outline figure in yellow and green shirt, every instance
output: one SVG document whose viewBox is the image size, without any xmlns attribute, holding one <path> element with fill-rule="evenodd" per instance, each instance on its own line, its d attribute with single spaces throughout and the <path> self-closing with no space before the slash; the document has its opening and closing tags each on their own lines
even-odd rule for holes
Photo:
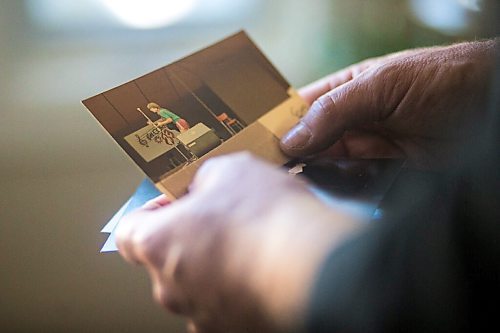
<svg viewBox="0 0 500 333">
<path fill-rule="evenodd" d="M 174 123 L 180 132 L 183 132 L 190 128 L 189 123 L 176 114 L 164 108 L 162 108 L 156 103 L 152 102 L 147 104 L 147 108 L 152 112 L 157 114 L 163 118 L 159 120 L 155 123 L 159 126 L 166 125 L 164 124 Z"/>
</svg>

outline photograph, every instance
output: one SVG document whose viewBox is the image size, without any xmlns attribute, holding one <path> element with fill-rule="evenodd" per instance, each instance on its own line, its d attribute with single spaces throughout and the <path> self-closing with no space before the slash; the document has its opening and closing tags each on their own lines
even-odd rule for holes
<svg viewBox="0 0 500 333">
<path fill-rule="evenodd" d="M 288 83 L 267 59 L 244 32 L 240 32 L 213 45 L 175 62 L 83 101 L 83 103 L 113 138 L 144 172 L 156 183 L 192 163 L 232 138 L 236 140 L 239 133 L 270 111 L 281 105 L 296 95 Z"/>
<path fill-rule="evenodd" d="M 500 0 L 272 0 L 19 0 L 0 3 L 0 133 L 4 136 L 0 143 L 0 332 L 101 333 L 215 332 L 248 333 L 494 332 L 498 325 L 500 272 Z"/>
</svg>

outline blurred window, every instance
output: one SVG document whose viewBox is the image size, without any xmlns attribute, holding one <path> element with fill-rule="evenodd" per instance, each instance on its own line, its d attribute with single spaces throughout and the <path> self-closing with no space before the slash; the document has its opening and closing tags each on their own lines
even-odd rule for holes
<svg viewBox="0 0 500 333">
<path fill-rule="evenodd" d="M 460 34 L 469 28 L 473 18 L 472 13 L 480 10 L 480 6 L 482 1 L 478 0 L 410 0 L 410 6 L 415 16 L 423 23 L 429 27 L 446 34 L 453 35 Z"/>
<path fill-rule="evenodd" d="M 51 31 L 101 31 L 105 29 L 149 29 L 160 28 L 178 24 L 189 25 L 232 23 L 240 21 L 251 16 L 262 0 L 124 0 L 90 0 L 72 1 L 50 0 L 25 0 L 29 19 L 40 28 Z"/>
</svg>

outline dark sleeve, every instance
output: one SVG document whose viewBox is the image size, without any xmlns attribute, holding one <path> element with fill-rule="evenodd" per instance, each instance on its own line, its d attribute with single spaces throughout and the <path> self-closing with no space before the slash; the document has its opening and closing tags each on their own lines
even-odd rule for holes
<svg viewBox="0 0 500 333">
<path fill-rule="evenodd" d="M 444 175 L 424 177 L 408 177 L 393 193 L 390 214 L 385 220 L 373 223 L 364 233 L 349 241 L 329 255 L 319 274 L 312 294 L 307 321 L 308 332 L 435 332 L 480 331 L 484 327 L 498 332 L 498 305 L 500 293 L 500 180 L 499 116 L 500 108 L 500 75 L 492 93 L 491 117 L 484 127 L 484 133 L 463 152 L 464 166 Z"/>
<path fill-rule="evenodd" d="M 360 236 L 348 242 L 331 254 L 324 265 L 313 292 L 309 323 L 309 332 L 384 332 L 393 330 L 416 331 L 435 331 L 443 327 L 457 327 L 465 324 L 453 320 L 463 310 L 461 290 L 464 286 L 461 263 L 456 256 L 456 249 L 460 246 L 455 236 L 457 232 L 450 220 L 450 208 L 443 204 L 442 199 L 432 195 L 431 190 L 424 187 L 411 191 L 414 199 L 406 214 L 394 218 L 376 222 Z"/>
</svg>

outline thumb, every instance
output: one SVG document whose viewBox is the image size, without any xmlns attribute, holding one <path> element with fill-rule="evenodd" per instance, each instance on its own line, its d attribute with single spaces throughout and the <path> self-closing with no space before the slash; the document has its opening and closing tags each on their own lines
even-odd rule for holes
<svg viewBox="0 0 500 333">
<path fill-rule="evenodd" d="M 347 130 L 358 128 L 371 123 L 385 119 L 390 114 L 391 104 L 398 105 L 393 103 L 386 103 L 383 97 L 389 95 L 390 100 L 399 99 L 396 93 L 390 88 L 392 79 L 386 75 L 382 75 L 377 68 L 375 71 L 370 71 L 324 94 L 315 101 L 308 112 L 295 127 L 290 130 L 281 140 L 281 148 L 287 154 L 294 157 L 304 157 L 324 150 L 336 142 L 343 134 Z M 386 94 L 386 90 L 392 93 Z"/>
</svg>

